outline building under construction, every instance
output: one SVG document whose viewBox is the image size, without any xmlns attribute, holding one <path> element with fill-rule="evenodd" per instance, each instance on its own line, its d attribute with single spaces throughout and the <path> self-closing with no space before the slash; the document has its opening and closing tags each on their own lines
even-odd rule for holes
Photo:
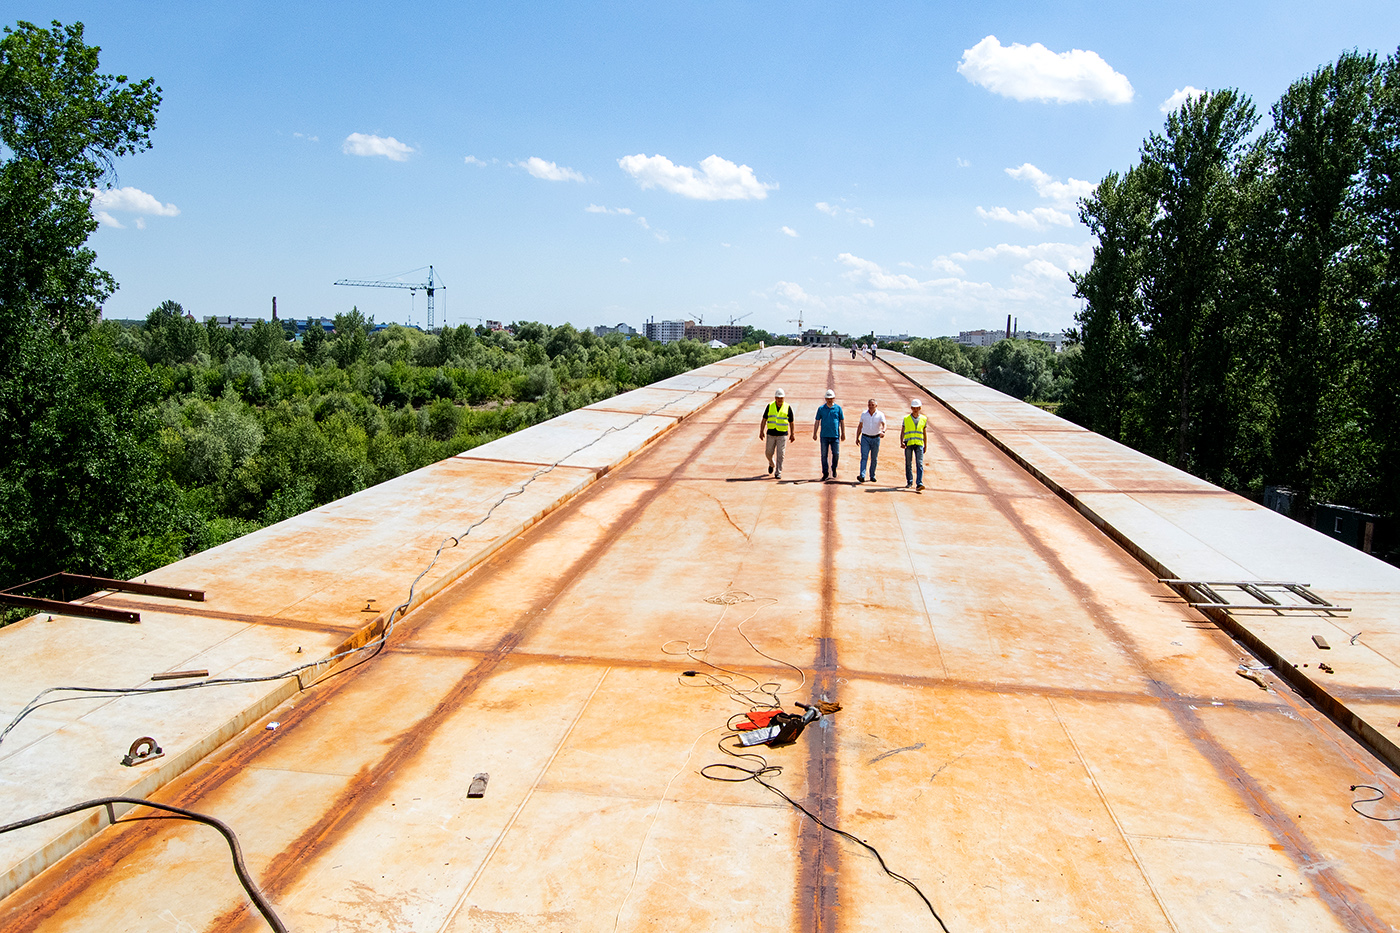
<svg viewBox="0 0 1400 933">
<path fill-rule="evenodd" d="M 856 359 L 831 348 L 775 348 L 739 356 L 572 412 L 181 561 L 141 578 L 147 591 L 102 590 L 0 631 L 4 823 L 24 825 L 0 834 L 0 931 L 722 931 L 1389 931 L 1400 927 L 1400 570 L 1269 510 L 999 393 L 898 353 Z M 851 424 L 834 482 L 823 482 L 807 425 L 830 387 Z M 759 416 L 780 386 L 797 414 L 781 480 L 766 473 Z M 930 422 L 924 491 L 906 488 L 897 425 L 916 396 Z M 855 416 L 874 397 L 890 419 L 874 480 L 856 484 Z"/>
</svg>

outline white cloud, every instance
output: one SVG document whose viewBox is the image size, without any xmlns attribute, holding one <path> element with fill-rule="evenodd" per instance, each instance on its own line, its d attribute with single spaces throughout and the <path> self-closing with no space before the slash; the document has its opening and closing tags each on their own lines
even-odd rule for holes
<svg viewBox="0 0 1400 933">
<path fill-rule="evenodd" d="M 313 143 L 319 142 L 319 136 L 305 134 L 298 132 L 293 133 L 294 138 L 298 138 Z"/>
<path fill-rule="evenodd" d="M 872 261 L 861 258 L 849 253 L 842 253 L 836 258 L 852 270 L 845 274 L 849 278 L 863 278 L 875 288 L 883 290 L 908 290 L 921 288 L 924 284 L 914 277 L 906 274 L 891 274 Z"/>
<path fill-rule="evenodd" d="M 472 165 L 481 166 L 483 167 L 489 165 L 486 161 L 479 159 L 472 155 L 467 155 L 464 159 L 465 164 Z"/>
<path fill-rule="evenodd" d="M 342 142 L 342 153 L 368 157 L 383 156 L 393 161 L 406 161 L 411 153 L 416 150 L 392 137 L 382 137 L 372 134 L 352 133 Z"/>
<path fill-rule="evenodd" d="M 113 214 L 121 213 L 138 215 L 134 223 L 138 229 L 145 229 L 144 216 L 162 216 L 171 217 L 179 215 L 180 211 L 174 204 L 163 204 L 152 195 L 134 187 L 87 189 L 91 199 L 92 212 L 100 224 L 119 229 L 126 228 Z"/>
<path fill-rule="evenodd" d="M 953 253 L 939 259 L 961 263 L 1012 260 L 1028 265 L 1039 259 L 1054 262 L 1057 267 L 1065 272 L 1086 269 L 1092 261 L 1093 240 L 1077 244 L 1050 242 L 1027 246 L 1002 243 L 989 248 Z"/>
<path fill-rule="evenodd" d="M 834 217 L 849 216 L 856 222 L 869 227 L 875 227 L 873 219 L 861 215 L 858 209 L 833 204 L 826 202 L 816 202 L 815 209 Z"/>
<path fill-rule="evenodd" d="M 1063 182 L 1059 181 L 1030 163 L 1025 163 L 1019 167 L 1005 169 L 1006 174 L 1015 179 L 1030 182 L 1035 188 L 1039 196 L 1050 200 L 1062 208 L 1073 208 L 1079 199 L 1090 196 L 1096 187 L 1094 182 L 1070 178 Z"/>
<path fill-rule="evenodd" d="M 782 301 L 781 307 L 787 308 L 791 305 L 801 305 L 806 307 L 825 308 L 825 303 L 819 298 L 808 294 L 799 284 L 786 281 L 778 281 L 773 289 L 774 295 Z"/>
<path fill-rule="evenodd" d="M 622 257 L 619 262 L 625 264 L 630 264 L 631 260 L 627 257 Z"/>
<path fill-rule="evenodd" d="M 1043 230 L 1053 226 L 1072 226 L 1077 220 L 1076 204 L 1080 198 L 1092 195 L 1095 183 L 1071 178 L 1062 182 L 1028 162 L 1018 167 L 1004 169 L 1012 179 L 1029 182 L 1041 198 L 1052 201 L 1055 207 L 1038 207 L 1031 210 L 1012 210 L 1006 207 L 976 208 L 978 215 L 985 220 L 1010 223 L 1031 230 Z"/>
<path fill-rule="evenodd" d="M 513 163 L 518 167 L 523 168 L 532 176 L 538 179 L 550 181 L 566 181 L 583 182 L 587 180 L 583 174 L 567 167 L 560 166 L 553 162 L 533 156 L 521 162 Z"/>
<path fill-rule="evenodd" d="M 792 228 L 788 226 L 782 226 L 781 231 L 788 236 L 795 238 L 800 235 Z"/>
<path fill-rule="evenodd" d="M 1174 112 L 1180 109 L 1182 105 L 1189 100 L 1207 93 L 1207 91 L 1188 85 L 1186 87 L 1174 91 L 1159 107 L 1159 111 L 1165 114 Z"/>
<path fill-rule="evenodd" d="M 613 214 L 631 216 L 635 213 L 629 208 L 611 208 L 604 206 L 590 203 L 584 210 L 590 213 Z M 638 218 L 644 222 L 645 218 Z"/>
<path fill-rule="evenodd" d="M 1036 258 L 1024 265 L 1023 270 L 1034 276 L 1052 278 L 1063 278 L 1068 272 L 1045 259 Z"/>
<path fill-rule="evenodd" d="M 637 154 L 622 157 L 618 162 L 619 166 L 636 180 L 643 189 L 655 187 L 692 199 L 701 200 L 741 200 L 766 198 L 768 190 L 776 189 L 778 184 L 766 184 L 758 181 L 752 169 L 746 165 L 738 165 L 714 154 L 701 161 L 699 171 L 691 167 L 674 164 L 665 156 Z"/>
<path fill-rule="evenodd" d="M 988 209 L 978 206 L 976 209 L 979 216 L 986 220 L 1011 223 L 1029 230 L 1042 230 L 1054 225 L 1066 226 L 1073 225 L 1074 217 L 1068 213 L 1047 207 L 1038 207 L 1029 212 L 1024 210 L 1012 211 L 1005 207 L 995 207 Z"/>
<path fill-rule="evenodd" d="M 1042 100 L 1062 103 L 1098 101 L 1121 104 L 1130 102 L 1135 94 L 1130 82 L 1093 51 L 1076 49 L 1056 54 L 1038 42 L 1028 46 L 1018 43 L 1003 47 L 995 36 L 989 35 L 966 51 L 957 68 L 971 83 L 984 87 L 997 94 L 1019 100 Z"/>
<path fill-rule="evenodd" d="M 972 163 L 970 161 L 962 159 L 961 157 L 956 158 L 956 162 L 959 168 L 963 168 L 970 167 Z"/>
</svg>

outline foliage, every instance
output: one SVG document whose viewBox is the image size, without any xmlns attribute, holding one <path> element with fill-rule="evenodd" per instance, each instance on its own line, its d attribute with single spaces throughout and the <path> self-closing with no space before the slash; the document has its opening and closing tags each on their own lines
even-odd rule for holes
<svg viewBox="0 0 1400 933">
<path fill-rule="evenodd" d="M 1338 501 L 1397 517 L 1400 478 L 1400 413 L 1395 386 L 1400 378 L 1400 181 L 1400 52 L 1380 62 L 1375 55 L 1348 52 L 1295 82 L 1271 108 L 1269 127 L 1259 134 L 1253 105 L 1235 90 L 1201 95 L 1167 117 L 1165 128 L 1144 141 L 1140 162 L 1124 174 L 1111 173 L 1081 205 L 1081 217 L 1098 238 L 1092 266 L 1072 279 L 1084 303 L 1073 336 L 1081 346 L 1061 414 L 1224 485 L 1257 492 L 1264 484 L 1287 484 L 1301 492 L 1303 503 Z"/>
<path fill-rule="evenodd" d="M 50 481 L 4 470 L 15 482 L 0 495 L 16 516 L 37 514 L 28 490 L 44 493 L 69 474 L 64 461 L 83 465 L 82 450 L 115 446 L 118 450 L 86 469 L 99 477 L 127 476 L 134 482 L 120 490 L 95 489 L 75 516 L 74 528 L 109 528 L 113 539 L 87 561 L 75 563 L 78 548 L 92 546 L 70 530 L 40 550 L 24 550 L 34 522 L 8 521 L 0 552 L 18 557 L 0 569 L 7 581 L 61 566 L 134 574 L 235 537 L 583 405 L 704 365 L 739 350 L 715 351 L 691 341 L 663 345 L 530 322 L 511 333 L 478 334 L 464 327 L 429 334 L 395 325 L 378 330 L 356 310 L 338 316 L 336 332 L 309 331 L 299 342 L 285 340 L 283 329 L 270 325 L 241 330 L 194 322 L 175 301 L 167 301 L 131 330 L 105 324 L 99 330 L 103 369 L 58 392 L 60 411 L 54 417 L 76 436 L 59 440 L 70 453 L 52 463 Z M 44 358 L 25 368 L 26 382 L 5 381 L 9 387 L 38 386 L 34 370 L 68 381 L 85 371 L 66 359 Z M 81 397 L 92 408 L 97 396 L 112 400 L 106 418 L 62 414 Z M 131 463 L 115 470 L 118 453 Z M 110 511 L 105 503 L 132 503 Z M 34 429 L 48 430 L 38 417 Z"/>
<path fill-rule="evenodd" d="M 95 267 L 95 253 L 84 245 L 97 223 L 90 210 L 91 192 L 104 183 L 116 158 L 148 148 L 161 93 L 150 78 L 132 84 L 125 76 L 98 74 L 98 47 L 85 45 L 82 24 L 66 26 L 55 21 L 49 30 L 21 21 L 0 40 L 0 236 L 0 331 L 8 331 L 15 320 L 37 310 L 54 331 L 76 336 L 92 324 L 102 303 L 116 286 L 111 277 Z"/>
</svg>

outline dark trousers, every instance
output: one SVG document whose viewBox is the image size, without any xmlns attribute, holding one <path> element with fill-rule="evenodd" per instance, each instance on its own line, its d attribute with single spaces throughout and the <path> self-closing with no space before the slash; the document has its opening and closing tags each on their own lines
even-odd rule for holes
<svg viewBox="0 0 1400 933">
<path fill-rule="evenodd" d="M 917 468 L 917 484 L 922 486 L 924 469 L 924 447 L 920 445 L 910 445 L 905 448 L 906 483 L 912 484 L 916 483 L 915 468 Z"/>
<path fill-rule="evenodd" d="M 821 437 L 820 441 L 822 474 L 824 478 L 835 473 L 839 459 L 840 437 Z"/>
</svg>

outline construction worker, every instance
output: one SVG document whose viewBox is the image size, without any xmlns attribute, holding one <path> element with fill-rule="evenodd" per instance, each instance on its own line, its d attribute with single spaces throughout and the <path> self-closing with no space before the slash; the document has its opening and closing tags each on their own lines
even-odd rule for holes
<svg viewBox="0 0 1400 933">
<path fill-rule="evenodd" d="M 839 459 L 839 443 L 846 440 L 843 411 L 835 402 L 835 392 L 829 388 L 825 393 L 825 403 L 817 409 L 812 438 L 817 441 L 820 432 L 820 453 L 823 481 L 834 480 Z"/>
<path fill-rule="evenodd" d="M 869 465 L 869 478 L 872 483 L 876 481 L 876 470 L 880 441 L 886 433 L 886 417 L 879 409 L 874 398 L 868 400 L 868 410 L 861 413 L 858 435 L 858 441 L 860 452 L 860 467 L 857 479 L 858 484 L 865 482 L 867 461 Z"/>
<path fill-rule="evenodd" d="M 901 446 L 905 451 L 906 489 L 915 486 L 916 480 L 914 467 L 917 466 L 917 491 L 922 492 L 924 488 L 923 475 L 924 470 L 923 462 L 927 436 L 927 420 L 921 411 L 921 402 L 917 397 L 910 401 L 910 414 L 904 417 L 901 434 Z"/>
<path fill-rule="evenodd" d="M 792 408 L 785 401 L 785 391 L 781 388 L 776 388 L 773 401 L 766 406 L 760 422 L 759 436 L 761 440 L 765 440 L 765 453 L 768 464 L 768 472 L 780 480 L 784 461 L 785 448 L 787 441 L 793 434 L 792 428 L 794 416 Z"/>
</svg>

